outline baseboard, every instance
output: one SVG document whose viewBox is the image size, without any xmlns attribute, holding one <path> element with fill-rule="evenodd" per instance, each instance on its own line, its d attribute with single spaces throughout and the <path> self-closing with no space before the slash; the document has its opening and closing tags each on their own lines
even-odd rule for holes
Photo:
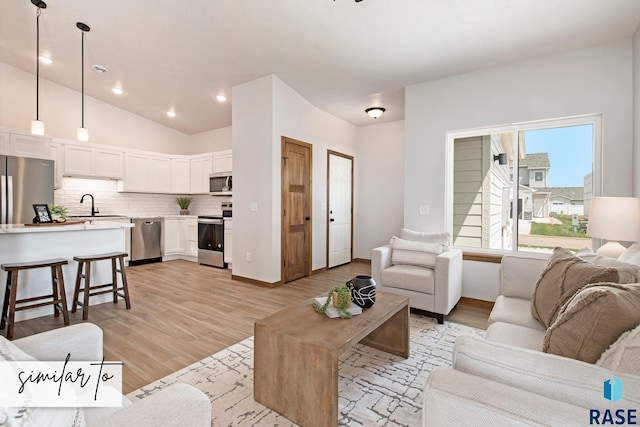
<svg viewBox="0 0 640 427">
<path fill-rule="evenodd" d="M 323 267 L 312 271 L 311 273 L 312 275 L 327 271 L 328 271 L 328 267 Z"/>
<path fill-rule="evenodd" d="M 278 287 L 282 285 L 282 281 L 272 282 L 267 282 L 235 275 L 232 274 L 231 279 L 233 280 L 237 280 L 246 283 L 269 288 L 274 288 Z"/>
<path fill-rule="evenodd" d="M 361 263 L 371 265 L 371 260 L 369 259 L 358 258 L 354 258 L 352 261 L 352 262 L 357 263 Z"/>
</svg>

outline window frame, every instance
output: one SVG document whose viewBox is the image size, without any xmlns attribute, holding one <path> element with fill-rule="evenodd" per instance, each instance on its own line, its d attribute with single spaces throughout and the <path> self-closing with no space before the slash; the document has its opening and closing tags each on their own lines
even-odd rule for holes
<svg viewBox="0 0 640 427">
<path fill-rule="evenodd" d="M 587 114 L 576 116 L 514 123 L 501 125 L 482 127 L 446 132 L 445 163 L 445 228 L 453 238 L 454 162 L 454 143 L 456 139 L 500 133 L 512 133 L 514 142 L 512 156 L 513 160 L 513 170 L 519 171 L 519 133 L 528 131 L 555 128 L 588 125 L 592 125 L 592 162 L 593 166 L 592 175 L 592 197 L 601 196 L 603 185 L 603 173 L 602 114 Z M 513 222 L 512 237 L 512 250 L 481 248 L 473 248 L 462 246 L 453 246 L 466 251 L 481 254 L 493 254 L 500 255 L 522 253 L 535 256 L 546 256 L 547 254 L 518 250 L 518 220 Z M 513 212 L 517 212 L 519 176 L 517 174 L 512 180 L 514 197 L 511 201 Z M 594 239 L 594 249 L 600 246 L 600 239 Z"/>
</svg>

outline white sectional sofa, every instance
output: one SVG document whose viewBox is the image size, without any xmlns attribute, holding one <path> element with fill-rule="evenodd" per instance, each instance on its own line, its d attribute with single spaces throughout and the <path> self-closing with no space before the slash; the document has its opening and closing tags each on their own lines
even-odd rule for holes
<svg viewBox="0 0 640 427">
<path fill-rule="evenodd" d="M 495 426 L 541 425 L 590 425 L 590 417 L 598 415 L 600 422 L 606 411 L 640 408 L 640 352 L 636 350 L 625 373 L 611 370 L 574 359 L 541 352 L 546 328 L 531 315 L 531 297 L 538 277 L 546 265 L 546 260 L 521 256 L 504 256 L 501 265 L 501 292 L 490 315 L 488 328 L 484 338 L 465 336 L 457 338 L 453 351 L 453 366 L 449 368 L 436 368 L 429 377 L 424 393 L 423 422 L 425 426 L 455 425 L 460 426 L 490 425 Z M 614 404 L 603 397 L 604 382 L 615 376 L 624 383 L 624 399 Z M 632 345 L 640 349 L 640 333 L 637 327 L 630 334 L 635 340 Z"/>
<path fill-rule="evenodd" d="M 211 426 L 211 405 L 207 396 L 192 386 L 184 384 L 176 384 L 141 400 L 132 403 L 122 395 L 123 406 L 111 408 L 86 408 L 82 410 L 60 410 L 56 408 L 24 408 L 19 412 L 14 408 L 0 408 L 0 419 L 5 419 L 0 424 L 11 426 L 15 425 L 38 426 L 52 425 L 95 426 Z M 69 353 L 73 361 L 98 361 L 103 359 L 103 332 L 98 326 L 88 323 L 82 323 L 10 341 L 0 335 L 0 360 L 27 360 L 34 359 L 46 361 L 64 360 Z"/>
</svg>

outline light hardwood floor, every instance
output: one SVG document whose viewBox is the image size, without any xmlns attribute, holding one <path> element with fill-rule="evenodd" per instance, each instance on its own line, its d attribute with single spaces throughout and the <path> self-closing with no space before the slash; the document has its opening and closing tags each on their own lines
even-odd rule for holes
<svg viewBox="0 0 640 427">
<path fill-rule="evenodd" d="M 353 263 L 318 273 L 273 289 L 258 286 L 231 279 L 231 271 L 208 267 L 186 261 L 179 260 L 131 267 L 127 271 L 132 308 L 125 310 L 124 300 L 117 304 L 107 303 L 89 307 L 89 321 L 101 327 L 104 332 L 104 351 L 106 360 L 120 360 L 124 362 L 123 392 L 127 393 L 189 365 L 253 335 L 254 321 L 267 316 L 285 307 L 319 295 L 359 274 L 370 274 L 370 265 L 363 263 Z M 491 305 L 463 299 L 446 320 L 481 328 L 485 328 Z M 52 315 L 15 323 L 14 337 L 18 338 L 64 326 L 63 322 Z M 81 310 L 71 316 L 71 324 L 83 322 Z"/>
</svg>

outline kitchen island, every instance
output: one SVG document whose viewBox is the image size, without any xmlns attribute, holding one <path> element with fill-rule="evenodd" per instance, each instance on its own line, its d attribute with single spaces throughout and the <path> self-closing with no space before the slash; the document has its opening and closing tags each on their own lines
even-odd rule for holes
<svg viewBox="0 0 640 427">
<path fill-rule="evenodd" d="M 76 277 L 77 262 L 73 261 L 73 256 L 88 255 L 120 251 L 126 251 L 126 235 L 133 224 L 129 223 L 116 223 L 104 221 L 88 221 L 78 224 L 38 226 L 10 225 L 0 225 L 0 263 L 18 263 L 57 258 L 66 258 L 70 263 L 62 267 L 68 306 L 71 309 Z M 51 288 L 50 269 L 35 269 L 21 272 L 19 276 L 18 299 L 46 294 Z M 111 264 L 107 262 L 98 262 L 91 266 L 91 284 L 111 283 Z M 53 314 L 53 308 L 49 306 L 16 312 L 16 321 L 24 320 Z M 112 301 L 112 295 L 106 294 L 90 298 L 91 305 Z M 7 273 L 0 269 L 0 302 L 4 304 L 4 289 Z"/>
</svg>

